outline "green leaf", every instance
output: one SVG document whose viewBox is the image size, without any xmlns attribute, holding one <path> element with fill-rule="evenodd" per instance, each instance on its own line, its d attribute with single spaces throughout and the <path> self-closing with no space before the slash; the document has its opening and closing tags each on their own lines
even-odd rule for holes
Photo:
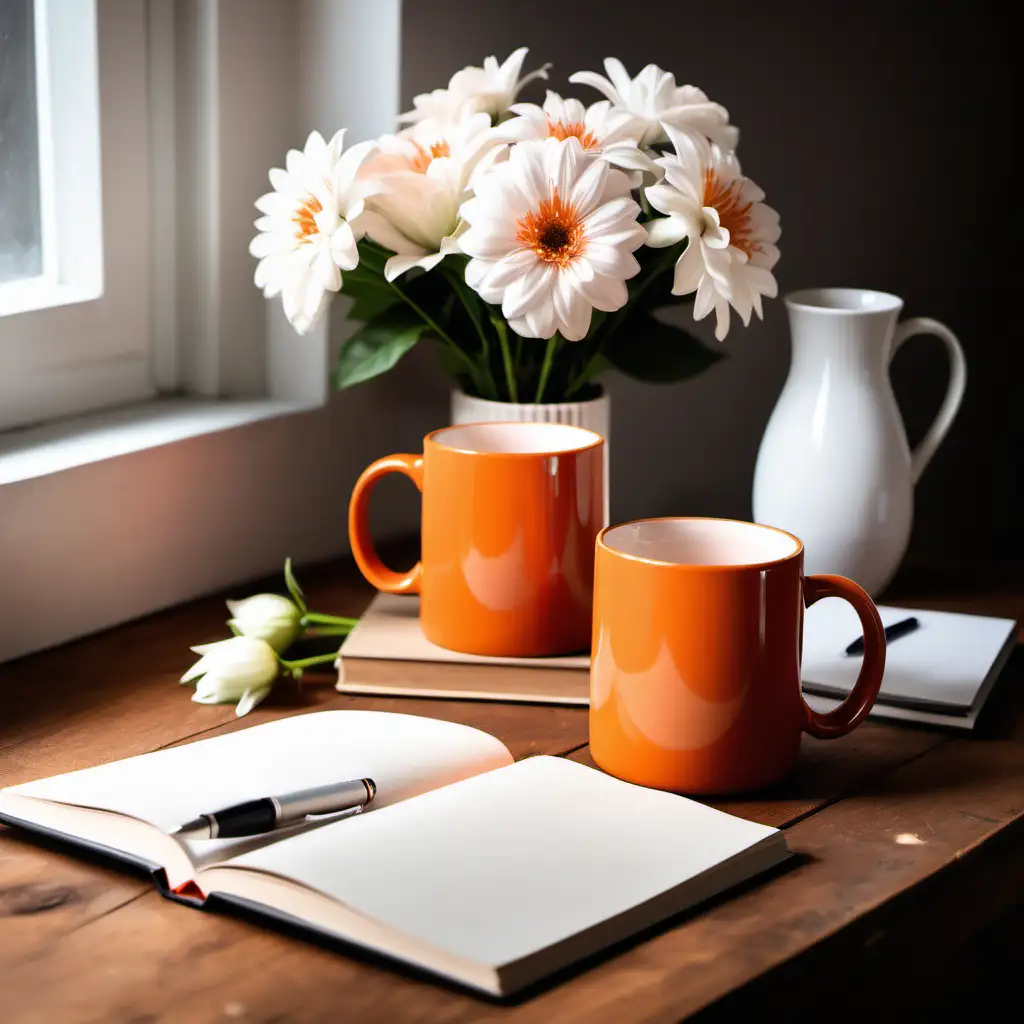
<svg viewBox="0 0 1024 1024">
<path fill-rule="evenodd" d="M 350 319 L 367 322 L 399 302 L 399 296 L 384 277 L 384 268 L 390 254 L 365 238 L 358 243 L 359 263 L 353 270 L 343 272 L 341 292 L 354 300 L 348 315 Z"/>
<path fill-rule="evenodd" d="M 284 564 L 284 576 L 287 588 L 295 603 L 298 607 L 304 616 L 308 610 L 305 600 L 304 594 L 293 572 L 291 558 L 287 557 Z"/>
<path fill-rule="evenodd" d="M 365 324 L 342 345 L 333 377 L 335 389 L 341 390 L 387 372 L 412 348 L 427 329 L 426 325 L 412 309 L 403 305 L 387 309 Z"/>
<path fill-rule="evenodd" d="M 725 357 L 725 352 L 708 349 L 684 330 L 665 323 L 648 311 L 636 309 L 620 327 L 604 354 L 612 365 L 634 379 L 651 383 L 671 383 L 698 375 Z"/>
<path fill-rule="evenodd" d="M 599 353 L 595 358 L 590 361 L 578 378 L 577 391 L 574 391 L 574 396 L 573 400 L 581 400 L 576 397 L 578 389 L 582 388 L 606 371 L 612 365 L 605 355 Z"/>
<path fill-rule="evenodd" d="M 361 267 L 343 273 L 341 292 L 354 300 L 348 314 L 350 319 L 367 322 L 389 309 L 400 301 L 400 297 L 382 276 Z"/>
<path fill-rule="evenodd" d="M 365 237 L 357 243 L 359 258 L 359 267 L 372 272 L 383 278 L 384 267 L 392 254 L 389 250 L 385 250 Z"/>
</svg>

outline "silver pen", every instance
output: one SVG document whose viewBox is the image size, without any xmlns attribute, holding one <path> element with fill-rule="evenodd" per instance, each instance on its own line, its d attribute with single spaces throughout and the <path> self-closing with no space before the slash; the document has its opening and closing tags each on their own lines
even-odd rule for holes
<svg viewBox="0 0 1024 1024">
<path fill-rule="evenodd" d="M 181 826 L 171 834 L 183 839 L 196 840 L 243 837 L 257 835 L 298 823 L 310 816 L 337 813 L 348 810 L 360 810 L 374 798 L 377 789 L 372 779 L 364 778 L 325 785 L 282 795 L 259 798 L 213 812 L 205 813 Z"/>
</svg>

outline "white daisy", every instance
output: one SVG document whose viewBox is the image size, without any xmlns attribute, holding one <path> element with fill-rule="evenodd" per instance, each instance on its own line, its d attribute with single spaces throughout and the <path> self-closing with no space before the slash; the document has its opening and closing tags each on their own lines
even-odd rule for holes
<svg viewBox="0 0 1024 1024">
<path fill-rule="evenodd" d="M 627 302 L 626 281 L 640 271 L 633 253 L 645 240 L 645 231 L 636 219 L 640 209 L 630 196 L 629 179 L 595 154 L 586 152 L 575 135 L 562 140 L 526 141 L 513 145 L 507 162 L 494 165 L 475 185 L 475 195 L 460 210 L 469 227 L 460 239 L 461 249 L 471 257 L 465 279 L 488 303 L 501 303 L 502 313 L 514 331 L 525 337 L 550 338 L 558 331 L 568 341 L 582 340 L 588 332 L 593 308 L 614 312 Z"/>
<path fill-rule="evenodd" d="M 743 176 L 735 154 L 671 128 L 668 132 L 677 152 L 655 161 L 665 170 L 664 182 L 647 187 L 646 194 L 651 206 L 669 216 L 648 222 L 648 244 L 657 247 L 673 245 L 687 238 L 689 243 L 676 265 L 672 292 L 680 296 L 696 291 L 694 315 L 698 321 L 714 309 L 717 315 L 716 338 L 723 340 L 729 330 L 730 304 L 748 325 L 752 311 L 762 317 L 761 296 L 776 297 L 777 284 L 771 271 L 781 255 L 776 245 L 781 233 L 778 213 L 763 202 L 764 193 L 754 182 Z"/>
<path fill-rule="evenodd" d="M 500 119 L 507 111 L 525 85 L 536 79 L 547 79 L 548 64 L 520 78 L 523 63 L 528 52 L 527 46 L 515 50 L 500 66 L 494 56 L 485 57 L 483 67 L 469 66 L 455 73 L 446 89 L 439 89 L 414 97 L 414 110 L 401 114 L 400 121 L 414 122 L 429 119 L 445 124 L 455 123 L 468 113 L 484 112 L 496 120 Z"/>
<path fill-rule="evenodd" d="M 358 263 L 357 241 L 364 234 L 359 220 L 372 185 L 355 180 L 361 165 L 375 150 L 375 143 L 361 143 L 343 153 L 344 128 L 327 143 L 317 131 L 310 134 L 303 151 L 289 150 L 286 159 L 286 169 L 274 168 L 268 174 L 275 190 L 260 197 L 255 204 L 263 215 L 254 222 L 259 233 L 252 241 L 248 251 L 259 259 L 254 280 L 268 298 L 281 294 L 286 315 L 299 334 L 304 334 L 316 323 L 332 297 L 341 287 L 342 270 L 353 270 Z"/>
<path fill-rule="evenodd" d="M 414 266 L 431 269 L 448 253 L 458 251 L 459 206 L 469 195 L 472 176 L 498 154 L 498 142 L 490 133 L 490 117 L 485 113 L 475 113 L 454 125 L 444 126 L 433 120 L 423 121 L 400 133 L 379 139 L 380 152 L 363 166 L 362 176 L 373 184 L 374 193 L 360 222 L 370 237 L 395 253 L 386 263 L 385 276 L 390 282 Z"/>
<path fill-rule="evenodd" d="M 576 137 L 586 152 L 600 154 L 612 164 L 633 171 L 652 169 L 651 160 L 639 148 L 639 142 L 647 128 L 644 121 L 604 100 L 586 107 L 577 99 L 564 99 L 554 91 L 548 91 L 543 107 L 530 103 L 513 104 L 509 109 L 515 116 L 495 128 L 495 137 L 512 142 L 531 139 Z M 638 179 L 633 181 L 634 186 L 640 184 Z"/>
<path fill-rule="evenodd" d="M 699 133 L 726 149 L 735 149 L 738 142 L 738 129 L 729 124 L 729 112 L 719 104 L 711 102 L 703 91 L 691 85 L 677 86 L 673 75 L 651 63 L 632 79 L 618 58 L 606 58 L 604 63 L 608 78 L 588 71 L 574 73 L 568 80 L 573 83 L 591 86 L 606 96 L 613 106 L 627 111 L 644 121 L 644 130 L 641 145 L 650 146 L 667 141 L 664 126 L 670 125 L 680 130 Z"/>
</svg>

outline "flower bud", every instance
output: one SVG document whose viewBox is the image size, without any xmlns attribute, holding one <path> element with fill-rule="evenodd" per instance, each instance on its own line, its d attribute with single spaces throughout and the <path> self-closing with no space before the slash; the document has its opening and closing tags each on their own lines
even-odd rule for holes
<svg viewBox="0 0 1024 1024">
<path fill-rule="evenodd" d="M 227 622 L 238 634 L 263 640 L 279 653 L 283 653 L 298 637 L 302 631 L 301 618 L 303 613 L 292 601 L 283 596 L 268 593 L 258 595 L 239 601 L 228 601 L 227 606 L 233 617 Z"/>
<path fill-rule="evenodd" d="M 202 657 L 181 678 L 182 684 L 198 679 L 192 700 L 203 704 L 236 703 L 236 715 L 241 717 L 266 697 L 280 671 L 280 663 L 272 647 L 263 640 L 246 636 L 237 636 L 225 640 L 191 648 Z"/>
</svg>

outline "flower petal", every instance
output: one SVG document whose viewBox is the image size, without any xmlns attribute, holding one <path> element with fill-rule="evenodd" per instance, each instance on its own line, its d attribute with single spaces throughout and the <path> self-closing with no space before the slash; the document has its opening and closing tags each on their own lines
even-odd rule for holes
<svg viewBox="0 0 1024 1024">
<path fill-rule="evenodd" d="M 624 105 L 623 100 L 610 81 L 597 73 L 588 71 L 573 73 L 568 79 L 570 83 L 590 86 L 603 94 L 614 104 L 618 106 Z"/>
<path fill-rule="evenodd" d="M 667 247 L 677 244 L 689 235 L 686 221 L 680 216 L 670 216 L 649 221 L 644 225 L 648 235 L 647 244 L 652 247 L 657 248 Z"/>
<path fill-rule="evenodd" d="M 578 177 L 568 193 L 563 193 L 580 216 L 584 217 L 594 209 L 602 198 L 609 171 L 609 166 L 605 161 L 598 159 L 592 159 L 589 166 Z"/>
<path fill-rule="evenodd" d="M 554 307 L 560 322 L 559 329 L 563 337 L 568 341 L 578 341 L 583 339 L 589 331 L 592 313 L 592 307 L 581 292 L 573 286 L 573 279 L 569 274 L 561 273 L 556 278 L 553 291 Z"/>
</svg>

